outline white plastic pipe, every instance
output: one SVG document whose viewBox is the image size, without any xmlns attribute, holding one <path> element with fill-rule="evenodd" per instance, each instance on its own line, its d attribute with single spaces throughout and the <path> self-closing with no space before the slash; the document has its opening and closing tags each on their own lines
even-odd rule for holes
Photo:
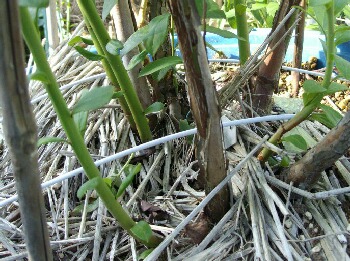
<svg viewBox="0 0 350 261">
<path fill-rule="evenodd" d="M 124 157 L 136 152 L 147 149 L 172 140 L 185 137 L 196 133 L 197 129 L 195 128 L 190 130 L 180 132 L 163 137 L 147 142 L 102 159 L 95 162 L 96 167 Z M 231 121 L 222 123 L 223 127 L 235 126 L 240 125 L 245 125 L 255 123 L 271 121 L 278 121 L 291 119 L 295 114 L 282 114 L 280 115 L 273 115 L 251 118 Z M 69 178 L 76 176 L 84 171 L 82 167 L 81 167 L 74 170 L 61 175 L 53 179 L 43 183 L 41 185 L 43 189 L 51 186 L 55 184 L 63 181 Z M 11 197 L 1 201 L 0 204 L 0 208 L 5 206 L 17 200 L 18 196 L 15 195 Z"/>
</svg>

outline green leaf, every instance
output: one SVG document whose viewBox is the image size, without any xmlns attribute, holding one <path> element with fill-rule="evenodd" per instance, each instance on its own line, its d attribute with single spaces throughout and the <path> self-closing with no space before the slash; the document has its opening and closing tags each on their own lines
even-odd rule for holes
<svg viewBox="0 0 350 261">
<path fill-rule="evenodd" d="M 139 173 L 141 169 L 141 163 L 139 163 L 136 165 L 129 164 L 125 170 L 126 173 L 127 171 L 127 175 L 126 178 L 122 181 L 121 185 L 120 185 L 116 195 L 116 198 L 120 197 L 126 189 L 132 182 L 137 173 Z"/>
<path fill-rule="evenodd" d="M 37 71 L 30 75 L 30 80 L 34 80 L 39 81 L 45 84 L 49 84 L 49 81 L 46 74 L 45 73 L 38 70 L 39 71 Z"/>
<path fill-rule="evenodd" d="M 335 63 L 337 68 L 344 78 L 350 80 L 350 62 L 349 62 L 341 57 L 337 55 L 335 55 Z"/>
<path fill-rule="evenodd" d="M 332 128 L 333 125 L 332 122 L 330 122 L 328 118 L 324 112 L 320 113 L 314 113 L 309 117 L 312 119 L 319 122 L 329 128 Z"/>
<path fill-rule="evenodd" d="M 118 92 L 114 92 L 112 98 L 112 99 L 116 99 L 121 97 L 125 94 L 124 93 L 123 91 L 116 91 Z"/>
<path fill-rule="evenodd" d="M 130 36 L 124 44 L 124 48 L 120 51 L 120 56 L 122 56 L 126 54 L 130 51 L 135 48 L 140 44 L 141 44 L 146 37 L 150 34 L 150 30 L 148 25 L 145 26 L 139 29 Z"/>
<path fill-rule="evenodd" d="M 326 91 L 327 90 L 320 85 L 322 84 L 320 84 L 314 80 L 306 80 L 303 85 L 303 88 L 306 93 L 321 93 Z"/>
<path fill-rule="evenodd" d="M 144 241 L 148 242 L 152 235 L 152 230 L 149 224 L 146 222 L 142 220 L 138 222 L 137 221 L 136 225 L 135 225 L 130 229 L 133 234 L 135 234 L 135 236 Z"/>
<path fill-rule="evenodd" d="M 163 14 L 152 19 L 148 25 L 147 25 L 149 28 L 149 32 L 148 36 L 144 39 L 144 44 L 146 49 L 150 54 L 155 55 L 158 49 L 165 40 L 166 37 L 168 33 L 168 27 L 170 14 Z"/>
<path fill-rule="evenodd" d="M 65 139 L 51 136 L 48 136 L 40 138 L 37 142 L 37 147 L 41 146 L 41 145 L 53 142 L 68 142 Z"/>
<path fill-rule="evenodd" d="M 103 1 L 102 16 L 102 20 L 105 20 L 108 15 L 113 7 L 118 3 L 118 0 L 105 0 Z"/>
<path fill-rule="evenodd" d="M 350 41 L 350 27 L 346 27 L 346 30 L 337 31 L 335 35 L 336 35 L 336 37 L 335 44 L 337 45 Z"/>
<path fill-rule="evenodd" d="M 44 8 L 48 7 L 49 3 L 49 0 L 19 0 L 19 6 L 24 7 L 29 7 Z"/>
<path fill-rule="evenodd" d="M 176 56 L 168 56 L 170 57 L 165 57 L 157 60 L 149 64 L 143 68 L 140 72 L 139 77 L 151 74 L 153 73 L 169 66 L 174 66 L 174 65 L 182 63 L 182 59 L 180 57 Z"/>
<path fill-rule="evenodd" d="M 211 19 L 209 18 L 216 19 L 224 19 L 226 18 L 225 13 L 223 10 L 221 10 L 218 4 L 212 0 L 206 0 L 207 9 L 206 12 L 206 17 L 204 18 Z M 204 11 L 203 13 L 204 7 L 203 0 L 196 0 L 195 2 L 198 13 L 201 18 L 203 18 L 203 17 Z"/>
<path fill-rule="evenodd" d="M 207 25 L 205 27 L 206 32 L 214 33 L 215 34 L 225 38 L 238 38 L 242 40 L 244 40 L 244 39 L 239 37 L 235 34 L 227 30 L 222 30 L 222 29 Z M 202 26 L 202 29 L 204 29 L 204 26 Z"/>
<path fill-rule="evenodd" d="M 336 15 L 342 11 L 343 11 L 344 7 L 348 4 L 350 3 L 350 0 L 338 0 L 334 1 L 334 14 Z"/>
<path fill-rule="evenodd" d="M 75 44 L 83 42 L 84 43 L 88 45 L 92 45 L 94 44 L 92 40 L 90 39 L 85 38 L 80 36 L 76 36 L 72 38 L 68 43 L 69 46 L 74 46 Z"/>
<path fill-rule="evenodd" d="M 328 120 L 327 127 L 328 125 L 331 129 L 332 128 L 336 127 L 339 122 L 343 117 L 341 114 L 329 106 L 322 104 L 319 107 L 321 108 Z"/>
<path fill-rule="evenodd" d="M 272 156 L 271 156 L 269 157 L 268 158 L 268 164 L 272 167 L 276 166 L 280 163 Z"/>
<path fill-rule="evenodd" d="M 164 104 L 161 102 L 156 102 L 152 104 L 144 110 L 144 114 L 146 115 L 156 113 L 164 109 Z"/>
<path fill-rule="evenodd" d="M 321 101 L 324 96 L 324 93 L 303 93 L 303 100 L 304 106 L 313 105 L 313 106 L 317 106 Z"/>
<path fill-rule="evenodd" d="M 105 177 L 107 178 L 103 178 L 103 180 L 110 188 L 112 185 L 112 183 L 113 181 L 111 177 Z"/>
<path fill-rule="evenodd" d="M 139 63 L 144 61 L 146 56 L 147 56 L 147 52 L 148 51 L 144 50 L 142 52 L 132 57 L 132 58 L 126 68 L 127 70 L 131 70 L 132 69 L 138 64 L 139 64 Z"/>
<path fill-rule="evenodd" d="M 266 8 L 267 4 L 263 3 L 254 3 L 250 9 L 251 10 L 253 11 L 258 10 L 265 8 Z"/>
<path fill-rule="evenodd" d="M 290 163 L 290 158 L 286 155 L 284 156 L 283 156 L 281 161 L 280 164 L 281 167 L 289 167 Z"/>
<path fill-rule="evenodd" d="M 113 55 L 118 55 L 120 54 L 120 50 L 124 48 L 124 46 L 122 42 L 116 39 L 112 39 L 107 43 L 106 48 L 107 52 L 108 52 Z"/>
<path fill-rule="evenodd" d="M 170 67 L 166 67 L 158 71 L 158 73 L 157 72 L 154 74 L 158 74 L 156 75 L 156 80 L 159 81 L 160 81 L 168 74 L 166 73 L 174 67 L 172 66 L 168 66 Z"/>
<path fill-rule="evenodd" d="M 97 199 L 92 202 L 92 203 L 87 205 L 86 209 L 87 213 L 89 213 L 95 210 L 96 209 L 97 209 L 99 201 Z M 84 204 L 81 204 L 79 205 L 74 208 L 72 212 L 75 213 L 83 212 L 84 208 Z"/>
<path fill-rule="evenodd" d="M 269 2 L 266 7 L 266 11 L 267 13 L 270 17 L 274 17 L 277 10 L 278 10 L 279 6 L 280 5 L 276 2 Z"/>
<path fill-rule="evenodd" d="M 325 5 L 332 1 L 333 0 L 309 0 L 309 6 L 314 7 L 314 6 L 318 6 Z"/>
<path fill-rule="evenodd" d="M 329 86 L 326 92 L 326 94 L 330 95 L 336 93 L 336 92 L 345 91 L 349 90 L 349 89 L 346 85 L 337 83 L 336 82 L 332 82 Z"/>
<path fill-rule="evenodd" d="M 184 120 L 180 120 L 179 123 L 179 129 L 180 131 L 184 131 L 189 130 L 194 128 L 193 126 L 189 124 L 187 120 L 186 119 Z M 194 136 L 195 135 L 188 135 L 190 136 L 186 136 L 186 141 L 191 144 L 193 140 Z"/>
<path fill-rule="evenodd" d="M 86 58 L 92 61 L 98 61 L 103 59 L 104 57 L 104 56 L 97 54 L 91 52 L 80 46 L 74 46 L 75 50 Z"/>
<path fill-rule="evenodd" d="M 154 249 L 155 248 L 152 248 L 148 249 L 144 251 L 139 255 L 138 260 L 144 260 Z"/>
<path fill-rule="evenodd" d="M 114 94 L 114 86 L 102 86 L 104 87 L 99 87 L 91 90 L 82 96 L 75 106 L 73 107 L 72 112 L 74 114 L 83 111 L 87 111 L 96 109 L 100 108 L 104 105 L 109 103 L 112 98 Z"/>
<path fill-rule="evenodd" d="M 82 137 L 84 137 L 87 126 L 88 112 L 89 111 L 83 111 L 73 114 L 73 119 L 78 128 L 79 131 Z"/>
<path fill-rule="evenodd" d="M 288 142 L 292 144 L 299 149 L 303 151 L 306 151 L 307 149 L 307 144 L 305 140 L 301 135 L 295 134 L 294 135 L 284 136 L 283 136 L 281 140 L 285 142 Z"/>
<path fill-rule="evenodd" d="M 100 177 L 96 177 L 86 182 L 78 189 L 77 193 L 77 197 L 81 200 L 88 190 L 92 190 L 95 189 L 99 182 L 101 178 Z"/>
</svg>

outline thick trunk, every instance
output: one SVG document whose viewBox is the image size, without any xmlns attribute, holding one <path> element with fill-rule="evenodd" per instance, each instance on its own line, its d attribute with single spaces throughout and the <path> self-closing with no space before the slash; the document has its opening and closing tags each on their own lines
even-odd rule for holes
<svg viewBox="0 0 350 261">
<path fill-rule="evenodd" d="M 252 92 L 252 105 L 256 112 L 260 114 L 265 114 L 269 112 L 271 107 L 273 91 L 278 88 L 278 80 L 281 67 L 289 43 L 291 32 L 287 33 L 293 23 L 292 24 L 293 16 L 285 24 L 283 28 L 279 31 L 275 37 L 269 44 L 266 53 L 270 52 L 259 67 L 254 89 Z M 297 4 L 300 0 L 291 1 L 283 0 L 280 5 L 280 7 L 275 16 L 272 31 L 273 32 L 293 6 Z M 285 36 L 286 32 L 288 36 Z M 281 41 L 284 36 L 285 38 Z"/>
<path fill-rule="evenodd" d="M 315 184 L 320 177 L 320 173 L 329 167 L 344 154 L 345 154 L 350 147 L 350 112 L 347 112 L 343 119 L 339 122 L 338 126 L 333 129 L 314 147 L 303 156 L 303 158 L 291 166 L 288 178 L 288 180 L 293 182 L 303 188 L 310 188 L 314 184 Z"/>
<path fill-rule="evenodd" d="M 191 109 L 198 129 L 198 138 L 196 144 L 196 154 L 200 167 L 200 173 L 205 181 L 205 188 L 207 193 L 209 192 L 226 177 L 226 171 L 225 160 L 223 152 L 222 133 L 220 118 L 221 114 L 216 92 L 211 79 L 204 42 L 200 30 L 200 20 L 195 5 L 193 1 L 177 0 L 170 0 L 169 5 L 177 30 L 180 48 L 184 61 L 188 85 L 188 91 L 190 98 Z M 218 222 L 227 211 L 229 207 L 229 194 L 228 187 L 224 187 L 212 200 L 205 209 L 205 212 L 212 222 Z"/>
</svg>

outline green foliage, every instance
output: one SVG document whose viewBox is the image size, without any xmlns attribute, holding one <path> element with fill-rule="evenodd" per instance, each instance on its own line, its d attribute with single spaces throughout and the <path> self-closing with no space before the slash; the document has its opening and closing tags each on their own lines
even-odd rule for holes
<svg viewBox="0 0 350 261">
<path fill-rule="evenodd" d="M 128 39 L 124 44 L 124 48 L 120 52 L 121 57 L 142 43 L 143 43 L 148 53 L 154 55 L 160 46 L 164 41 L 167 35 L 168 31 L 169 20 L 170 14 L 165 14 L 156 17 L 151 20 L 149 24 L 141 28 L 131 35 Z"/>
<path fill-rule="evenodd" d="M 139 255 L 138 260 L 143 260 L 155 249 L 151 248 L 149 249 L 148 249 L 144 251 Z"/>
<path fill-rule="evenodd" d="M 109 14 L 112 9 L 118 2 L 118 0 L 104 0 L 103 3 L 102 16 L 102 18 L 104 21 Z"/>
<path fill-rule="evenodd" d="M 147 51 L 145 50 L 142 51 L 142 52 L 132 57 L 132 58 L 126 68 L 127 70 L 131 70 L 133 68 L 138 64 L 139 64 L 139 63 L 144 61 L 147 55 Z"/>
<path fill-rule="evenodd" d="M 65 139 L 51 136 L 48 136 L 40 138 L 37 142 L 37 147 L 41 147 L 40 146 L 48 143 L 57 142 L 68 142 Z"/>
<path fill-rule="evenodd" d="M 108 104 L 112 98 L 114 94 L 114 87 L 112 86 L 105 86 L 101 87 L 95 88 L 85 93 L 82 96 L 73 108 L 72 110 L 72 114 L 73 114 L 84 111 L 88 111 L 100 108 L 106 104 Z"/>
<path fill-rule="evenodd" d="M 87 204 L 86 209 L 87 213 L 89 213 L 95 210 L 96 209 L 97 209 L 99 201 L 96 199 L 92 201 L 92 203 Z M 73 214 L 77 214 L 83 212 L 85 206 L 84 202 L 83 204 L 81 204 L 77 206 L 72 210 Z"/>
<path fill-rule="evenodd" d="M 337 68 L 343 77 L 347 79 L 350 79 L 350 62 L 337 55 L 335 55 L 335 61 Z"/>
<path fill-rule="evenodd" d="M 93 178 L 84 183 L 78 190 L 77 193 L 77 197 L 81 200 L 88 190 L 94 190 L 102 179 L 100 177 L 96 177 L 94 178 Z"/>
<path fill-rule="evenodd" d="M 321 93 L 326 91 L 326 89 L 322 87 L 323 86 L 319 83 L 313 80 L 306 80 L 303 84 L 303 88 L 306 94 L 307 93 Z"/>
<path fill-rule="evenodd" d="M 342 11 L 343 11 L 346 6 L 350 3 L 350 0 L 337 0 L 335 1 L 334 2 L 334 14 L 337 15 Z"/>
<path fill-rule="evenodd" d="M 297 148 L 303 151 L 306 151 L 308 147 L 306 142 L 304 138 L 300 135 L 296 134 L 291 134 L 293 135 L 285 135 L 281 140 L 281 141 L 288 142 L 292 144 Z"/>
<path fill-rule="evenodd" d="M 220 19 L 225 19 L 226 17 L 225 12 L 222 10 L 221 10 L 219 6 L 215 1 L 211 0 L 205 0 L 207 8 L 205 12 L 204 11 L 204 5 L 203 0 L 196 0 L 195 2 L 198 13 L 201 18 L 203 18 L 203 14 L 205 13 L 205 14 L 205 18 Z"/>
<path fill-rule="evenodd" d="M 76 36 L 72 38 L 68 43 L 68 45 L 73 47 L 75 45 L 79 43 L 84 43 L 88 45 L 93 45 L 93 41 L 90 39 L 79 36 Z"/>
<path fill-rule="evenodd" d="M 145 112 L 145 115 L 157 113 L 163 110 L 164 108 L 164 104 L 161 102 L 155 102 L 145 109 L 144 114 Z"/>
<path fill-rule="evenodd" d="M 118 190 L 116 194 L 116 198 L 118 198 L 123 194 L 126 189 L 132 182 L 135 176 L 140 172 L 141 168 L 141 163 L 136 164 L 138 165 L 127 164 L 126 168 L 124 170 L 127 176 L 126 177 L 122 182 L 120 185 Z"/>
<path fill-rule="evenodd" d="M 338 112 L 336 111 L 332 108 L 328 106 L 322 104 L 319 106 L 322 111 L 324 112 L 312 114 L 311 118 L 318 121 L 323 124 L 329 128 L 333 128 L 336 127 L 339 122 L 342 118 L 342 115 Z"/>
<path fill-rule="evenodd" d="M 89 51 L 82 47 L 77 45 L 78 46 L 74 46 L 74 49 L 83 56 L 89 60 L 94 61 L 99 61 L 105 58 L 104 57 L 104 56 L 97 54 L 94 53 Z"/>
<path fill-rule="evenodd" d="M 323 6 L 329 3 L 330 2 L 332 1 L 330 0 L 309 0 L 309 5 L 312 7 L 319 6 Z"/>
<path fill-rule="evenodd" d="M 150 63 L 146 66 L 140 71 L 139 76 L 145 76 L 161 70 L 162 69 L 170 67 L 183 62 L 181 58 L 177 56 L 169 56 L 157 60 L 151 63 Z"/>
<path fill-rule="evenodd" d="M 338 27 L 335 33 L 336 41 L 335 39 L 335 44 L 337 45 L 350 41 L 350 27 L 348 26 L 344 26 L 342 25 Z"/>
<path fill-rule="evenodd" d="M 290 158 L 286 155 L 282 157 L 280 164 L 281 167 L 289 167 L 290 163 Z"/>
<path fill-rule="evenodd" d="M 205 27 L 206 32 L 208 32 L 213 33 L 225 38 L 240 38 L 237 35 L 232 32 L 231 32 L 227 30 L 222 30 L 222 29 L 207 25 Z M 243 38 L 242 40 L 244 40 Z M 204 27 L 203 28 L 204 30 Z"/>
<path fill-rule="evenodd" d="M 19 6 L 24 7 L 29 7 L 42 8 L 46 8 L 49 4 L 49 0 L 19 0 Z"/>
<path fill-rule="evenodd" d="M 132 233 L 133 233 L 139 238 L 147 242 L 148 242 L 150 238 L 152 235 L 152 230 L 149 224 L 146 222 L 142 220 L 138 222 L 131 228 Z"/>
<path fill-rule="evenodd" d="M 108 43 L 107 42 L 106 49 L 110 54 L 114 55 L 118 55 L 120 54 L 120 50 L 123 49 L 124 46 L 122 42 L 116 39 L 111 39 Z"/>
<path fill-rule="evenodd" d="M 184 131 L 189 130 L 194 128 L 194 126 L 188 123 L 189 122 L 185 119 L 186 120 L 180 120 L 179 123 L 179 129 L 180 131 Z M 186 141 L 191 144 L 193 141 L 194 135 L 188 135 L 190 136 L 186 136 Z"/>
<path fill-rule="evenodd" d="M 74 114 L 73 115 L 73 119 L 78 128 L 79 131 L 82 137 L 84 137 L 87 126 L 88 112 L 89 111 L 80 111 L 82 112 L 78 112 Z"/>
</svg>

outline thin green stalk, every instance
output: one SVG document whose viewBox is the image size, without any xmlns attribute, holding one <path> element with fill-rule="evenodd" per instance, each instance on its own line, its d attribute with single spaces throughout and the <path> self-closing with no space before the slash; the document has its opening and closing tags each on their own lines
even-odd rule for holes
<svg viewBox="0 0 350 261">
<path fill-rule="evenodd" d="M 332 79 L 332 75 L 335 53 L 335 45 L 334 38 L 335 34 L 334 29 L 334 1 L 331 1 L 326 5 L 327 9 L 326 13 L 328 20 L 328 29 L 326 32 L 326 39 L 327 49 L 326 60 L 327 58 L 325 75 L 322 84 L 323 88 L 327 89 L 331 83 Z M 318 107 L 324 95 L 320 94 L 319 96 L 315 97 L 316 101 L 311 104 L 306 106 L 299 112 L 290 120 L 286 123 L 281 125 L 274 135 L 268 141 L 276 145 L 280 140 L 284 134 L 292 129 L 308 118 L 313 111 Z M 258 160 L 265 161 L 273 154 L 271 150 L 264 148 L 258 156 Z"/>
<path fill-rule="evenodd" d="M 240 38 L 238 39 L 239 51 L 239 56 L 241 65 L 243 65 L 248 59 L 250 55 L 250 51 L 249 34 L 247 19 L 246 13 L 246 9 L 247 5 L 245 0 L 234 0 L 235 11 L 235 15 L 237 23 L 237 34 Z"/>
<path fill-rule="evenodd" d="M 83 15 L 85 20 L 91 25 L 92 30 L 96 37 L 98 41 L 97 45 L 101 47 L 103 51 L 102 55 L 104 55 L 111 67 L 113 72 L 117 79 L 120 87 L 124 94 L 125 99 L 128 104 L 142 142 L 152 140 L 152 134 L 148 122 L 147 118 L 144 113 L 142 106 L 125 68 L 119 55 L 113 55 L 106 51 L 106 47 L 107 43 L 111 40 L 107 32 L 92 0 L 78 0 L 77 2 L 80 9 Z"/>
<path fill-rule="evenodd" d="M 144 244 L 150 247 L 154 247 L 159 244 L 160 240 L 158 237 L 154 236 L 147 242 L 140 239 L 132 233 L 130 229 L 136 224 L 130 217 L 115 198 L 111 190 L 103 180 L 98 169 L 95 165 L 84 142 L 84 140 L 77 127 L 74 121 L 71 113 L 67 106 L 56 80 L 47 61 L 45 53 L 41 46 L 40 38 L 36 31 L 29 12 L 27 8 L 21 7 L 20 10 L 22 30 L 22 33 L 28 47 L 32 52 L 37 68 L 38 72 L 45 76 L 46 79 L 44 84 L 49 97 L 60 121 L 64 129 L 72 147 L 79 161 L 83 167 L 89 179 L 98 178 L 98 184 L 95 189 L 107 208 L 123 228 L 128 231 L 129 234 Z"/>
<path fill-rule="evenodd" d="M 125 116 L 126 116 L 130 125 L 133 130 L 137 129 L 129 107 L 127 102 L 126 101 L 124 96 L 122 96 L 118 98 L 119 103 L 121 106 Z M 118 81 L 110 65 L 106 59 L 102 59 L 101 63 L 108 77 L 111 82 L 117 89 L 118 90 L 120 90 L 120 85 L 119 87 Z M 91 28 L 91 27 L 88 21 L 85 21 L 89 31 L 95 47 L 98 53 L 104 55 L 104 51 L 102 47 L 100 45 L 95 34 Z"/>
</svg>

